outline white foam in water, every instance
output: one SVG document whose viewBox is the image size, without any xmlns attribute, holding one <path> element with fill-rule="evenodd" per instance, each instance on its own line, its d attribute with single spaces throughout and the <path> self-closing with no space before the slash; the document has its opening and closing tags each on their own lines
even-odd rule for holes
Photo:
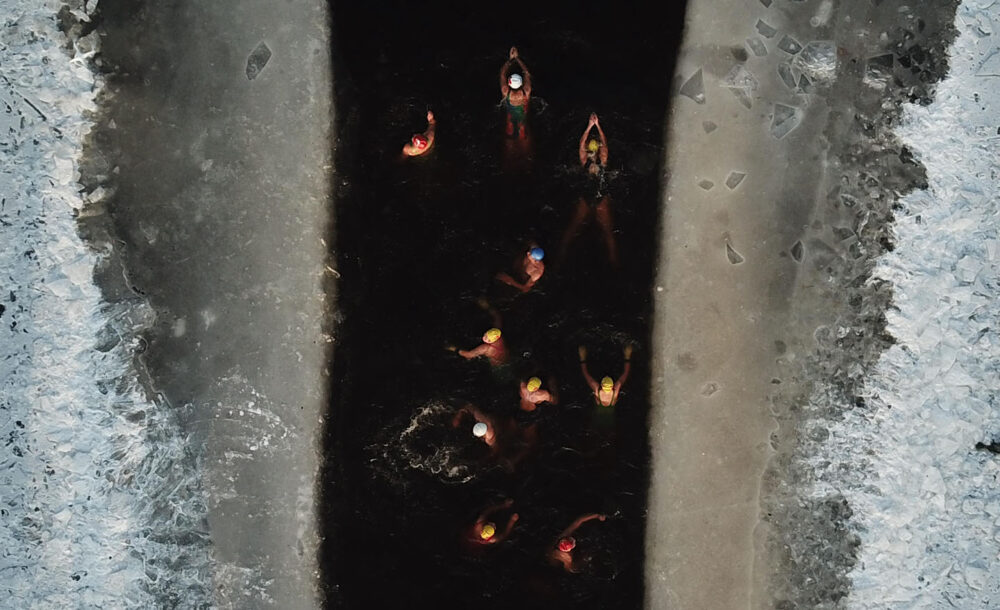
<svg viewBox="0 0 1000 610">
<path fill-rule="evenodd" d="M 449 423 L 456 412 L 455 408 L 442 403 L 436 402 L 417 408 L 404 429 L 391 426 L 386 427 L 390 439 L 371 446 L 369 450 L 373 455 L 372 466 L 383 476 L 391 480 L 405 480 L 408 476 L 406 469 L 421 471 L 443 482 L 455 484 L 465 483 L 475 478 L 477 470 L 461 456 L 462 447 L 441 442 L 453 434 Z M 471 419 L 465 418 L 464 423 L 471 439 Z"/>
<path fill-rule="evenodd" d="M 959 6 L 957 21 L 959 36 L 951 51 L 950 73 L 937 88 L 932 106 L 908 108 L 900 136 L 926 166 L 930 188 L 906 196 L 895 226 L 895 250 L 880 259 L 875 275 L 893 283 L 895 308 L 888 312 L 889 331 L 896 340 L 866 380 L 869 407 L 846 412 L 845 419 L 833 426 L 823 459 L 848 466 L 815 489 L 818 495 L 843 492 L 854 511 L 853 524 L 861 536 L 860 559 L 850 575 L 854 585 L 847 606 L 860 609 L 1000 608 L 1000 457 L 974 448 L 977 442 L 1000 440 L 1000 299 L 1000 235 L 998 229 L 1000 162 L 1000 78 L 976 77 L 977 69 L 1000 44 L 991 24 L 1000 14 L 996 0 L 971 0 Z"/>
<path fill-rule="evenodd" d="M 96 34 L 69 50 L 55 20 L 62 3 L 51 0 L 0 0 L 0 102 L 0 271 L 0 432 L 5 440 L 0 458 L 0 508 L 0 577 L 4 591 L 0 606 L 12 608 L 110 608 L 199 607 L 211 590 L 203 503 L 197 489 L 198 472 L 165 406 L 146 399 L 129 364 L 138 343 L 136 334 L 150 318 L 143 304 L 108 306 L 91 278 L 99 259 L 79 238 L 74 213 L 83 207 L 77 164 L 101 82 L 86 65 Z M 74 12 L 83 19 L 96 3 L 92 1 Z"/>
</svg>

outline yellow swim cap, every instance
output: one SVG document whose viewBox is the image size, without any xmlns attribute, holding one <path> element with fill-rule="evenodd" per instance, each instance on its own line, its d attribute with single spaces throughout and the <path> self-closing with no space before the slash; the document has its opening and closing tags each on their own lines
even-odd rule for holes
<svg viewBox="0 0 1000 610">
<path fill-rule="evenodd" d="M 595 152 L 600 148 L 600 143 L 595 139 L 588 140 L 587 149 L 590 152 Z"/>
<path fill-rule="evenodd" d="M 537 377 L 531 377 L 527 382 L 526 387 L 529 392 L 533 392 L 539 389 L 541 385 L 541 380 Z"/>
<path fill-rule="evenodd" d="M 501 337 L 501 333 L 500 329 L 494 328 L 490 328 L 484 335 L 484 339 L 485 343 L 490 344 L 495 343 Z"/>
<path fill-rule="evenodd" d="M 610 376 L 604 376 L 601 381 L 601 389 L 606 392 L 612 391 L 614 385 L 614 381 Z"/>
<path fill-rule="evenodd" d="M 487 540 L 493 537 L 495 533 L 495 528 L 494 524 L 490 523 L 485 523 L 480 532 L 480 536 L 482 540 Z"/>
</svg>

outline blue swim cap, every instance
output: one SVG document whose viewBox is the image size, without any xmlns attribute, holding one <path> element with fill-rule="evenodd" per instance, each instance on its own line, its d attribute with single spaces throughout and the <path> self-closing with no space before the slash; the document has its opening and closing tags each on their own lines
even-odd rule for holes
<svg viewBox="0 0 1000 610">
<path fill-rule="evenodd" d="M 544 258 L 544 254 L 545 254 L 543 249 L 539 247 L 534 247 L 528 252 L 531 258 L 536 261 L 540 261 Z"/>
</svg>

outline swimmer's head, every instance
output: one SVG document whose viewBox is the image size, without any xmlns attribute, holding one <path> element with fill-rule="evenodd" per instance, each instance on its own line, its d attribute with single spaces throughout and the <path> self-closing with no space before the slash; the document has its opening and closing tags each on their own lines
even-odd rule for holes
<svg viewBox="0 0 1000 610">
<path fill-rule="evenodd" d="M 496 531 L 495 524 L 491 523 L 485 523 L 482 527 L 479 534 L 481 539 L 485 541 L 490 539 L 494 536 Z"/>
<path fill-rule="evenodd" d="M 500 339 L 501 335 L 501 330 L 496 328 L 492 328 L 487 330 L 483 337 L 483 341 L 488 344 L 492 344 L 496 342 Z"/>
<path fill-rule="evenodd" d="M 427 137 L 422 134 L 415 134 L 411 139 L 412 144 L 416 149 L 421 150 L 425 149 L 428 145 L 429 142 Z"/>
<path fill-rule="evenodd" d="M 508 79 L 508 84 L 510 88 L 516 90 L 522 88 L 523 80 L 521 74 L 511 74 Z"/>
<path fill-rule="evenodd" d="M 544 257 L 545 253 L 543 249 L 539 247 L 533 247 L 529 252 L 529 256 L 536 261 L 541 261 Z"/>
<path fill-rule="evenodd" d="M 533 392 L 539 389 L 541 385 L 541 380 L 537 377 L 532 377 L 526 382 L 526 387 L 529 392 Z"/>
<path fill-rule="evenodd" d="M 576 542 L 574 538 L 567 536 L 568 537 L 561 538 L 558 543 L 558 547 L 559 551 L 564 552 L 569 552 L 573 550 L 576 546 Z"/>
<path fill-rule="evenodd" d="M 477 422 L 473 427 L 473 435 L 478 438 L 481 438 L 485 436 L 488 430 L 487 424 L 482 422 Z"/>
<path fill-rule="evenodd" d="M 590 139 L 587 144 L 587 148 L 588 152 L 592 153 L 596 153 L 600 147 L 600 143 L 595 139 Z"/>
<path fill-rule="evenodd" d="M 613 390 L 614 385 L 614 381 L 611 377 L 607 376 L 602 378 L 600 386 L 602 391 L 609 392 Z"/>
</svg>

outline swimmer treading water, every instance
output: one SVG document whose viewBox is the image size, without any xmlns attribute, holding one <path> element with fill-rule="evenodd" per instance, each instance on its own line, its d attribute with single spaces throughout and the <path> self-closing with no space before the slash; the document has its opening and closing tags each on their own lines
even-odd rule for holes
<svg viewBox="0 0 1000 610">
<path fill-rule="evenodd" d="M 538 446 L 548 421 L 555 427 L 569 409 L 560 404 L 558 381 L 545 362 L 527 362 L 531 347 L 521 350 L 516 334 L 513 346 L 508 345 L 507 331 L 500 310 L 482 296 L 476 302 L 489 316 L 492 325 L 485 330 L 478 345 L 471 345 L 467 334 L 462 340 L 464 349 L 452 344 L 444 347 L 464 359 L 463 367 L 489 369 L 491 383 L 510 386 L 509 412 L 499 412 L 496 404 L 451 401 L 453 406 L 443 407 L 450 399 L 437 397 L 430 412 L 425 405 L 402 433 L 398 446 L 409 453 L 409 467 L 430 473 L 447 483 L 463 483 L 475 476 L 475 470 L 498 466 L 510 474 L 534 452 L 541 453 Z M 577 196 L 558 248 L 557 264 L 565 260 L 587 221 L 596 220 L 609 263 L 616 269 L 620 263 L 611 215 L 611 199 L 607 191 L 609 150 L 607 137 L 597 115 L 592 112 L 577 146 Z M 532 78 L 516 47 L 511 47 L 508 58 L 500 70 L 501 107 L 504 113 L 503 134 L 507 140 L 525 141 L 528 137 L 529 105 L 532 93 Z M 528 527 L 514 529 L 524 513 L 512 512 L 513 498 L 481 508 L 475 521 L 461 530 L 459 545 L 471 553 L 493 553 L 511 539 L 532 535 Z M 539 564 L 557 567 L 557 574 L 578 575 L 587 572 L 588 562 L 602 549 L 592 544 L 583 554 L 578 547 L 578 529 L 593 541 L 594 524 L 580 530 L 586 523 L 607 521 L 607 514 L 585 512 L 553 539 L 541 536 Z M 533 240 L 523 240 L 511 265 L 496 272 L 492 279 L 517 291 L 505 306 L 526 300 L 547 298 L 548 286 L 540 292 L 535 289 L 546 273 L 544 248 Z M 600 380 L 594 378 L 588 365 L 588 349 L 581 344 L 578 348 L 580 370 L 596 410 L 613 414 L 630 373 L 633 343 L 623 340 L 623 369 L 616 379 L 605 369 Z M 435 145 L 436 117 L 428 110 L 426 131 L 413 135 L 402 151 L 407 158 L 426 155 Z M 446 421 L 454 437 L 442 436 L 414 451 L 414 429 L 439 427 Z M 475 463 L 458 464 L 460 438 L 479 447 L 487 456 Z M 600 286 L 606 279 L 600 274 L 587 274 Z M 606 342 L 610 337 L 590 337 Z M 481 498 L 478 507 L 489 501 Z"/>
</svg>

